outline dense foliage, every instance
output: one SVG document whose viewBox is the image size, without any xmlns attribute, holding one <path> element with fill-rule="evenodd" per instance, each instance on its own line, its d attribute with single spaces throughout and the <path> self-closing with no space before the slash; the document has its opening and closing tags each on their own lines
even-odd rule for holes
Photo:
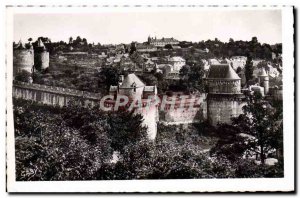
<svg viewBox="0 0 300 198">
<path fill-rule="evenodd" d="M 217 133 L 220 138 L 216 145 L 212 148 L 211 153 L 217 156 L 221 156 L 233 162 L 247 158 L 256 160 L 260 164 L 264 165 L 267 158 L 275 158 L 279 160 L 276 166 L 273 167 L 276 173 L 275 176 L 283 176 L 283 130 L 282 103 L 279 101 L 268 101 L 263 99 L 260 94 L 256 94 L 247 96 L 247 104 L 243 108 L 244 113 L 237 117 L 232 119 L 232 124 L 221 124 L 217 130 Z"/>
<path fill-rule="evenodd" d="M 112 152 L 117 151 L 123 152 L 125 146 L 130 142 L 134 143 L 146 137 L 146 131 L 141 125 L 141 116 L 130 114 L 123 112 L 105 113 L 100 111 L 98 107 L 92 108 L 84 108 L 72 102 L 68 107 L 61 108 L 42 105 L 28 102 L 21 100 L 14 100 L 14 118 L 15 124 L 17 180 L 65 180 L 92 179 L 95 173 L 102 165 L 111 160 Z M 121 136 L 117 138 L 116 134 L 108 133 L 108 131 L 113 131 Z"/>
<path fill-rule="evenodd" d="M 219 140 L 218 130 L 206 123 L 176 126 L 159 124 L 157 138 L 154 143 L 146 138 L 146 128 L 142 126 L 142 117 L 128 112 L 101 112 L 98 107 L 83 108 L 74 101 L 67 106 L 62 108 L 43 105 L 14 98 L 15 143 L 16 147 L 16 178 L 21 181 L 46 180 L 87 180 L 120 179 L 149 179 L 206 178 L 253 177 L 279 177 L 282 166 L 279 164 L 272 167 L 264 165 L 257 165 L 251 160 L 240 158 L 233 160 L 225 155 L 211 155 L 209 151 Z M 118 156 L 118 160 L 113 160 L 115 154 Z"/>
</svg>

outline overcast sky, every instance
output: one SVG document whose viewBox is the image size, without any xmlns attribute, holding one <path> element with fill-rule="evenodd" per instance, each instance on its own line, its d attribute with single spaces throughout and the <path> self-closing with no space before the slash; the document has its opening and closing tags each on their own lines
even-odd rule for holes
<svg viewBox="0 0 300 198">
<path fill-rule="evenodd" d="M 53 42 L 62 40 L 66 42 L 71 35 L 74 39 L 78 36 L 85 38 L 90 42 L 105 44 L 111 43 L 115 44 L 120 43 L 129 43 L 133 41 L 141 42 L 146 41 L 148 36 L 167 37 L 173 37 L 179 40 L 194 41 L 198 41 L 217 38 L 228 43 L 229 38 L 236 40 L 250 40 L 254 36 L 258 37 L 259 42 L 273 44 L 282 42 L 282 23 L 280 10 L 269 10 L 227 11 L 215 10 L 213 11 L 164 12 L 108 13 L 86 14 L 16 14 L 14 17 L 14 41 L 21 39 L 25 42 L 30 37 L 35 39 L 40 36 L 49 37 Z"/>
</svg>

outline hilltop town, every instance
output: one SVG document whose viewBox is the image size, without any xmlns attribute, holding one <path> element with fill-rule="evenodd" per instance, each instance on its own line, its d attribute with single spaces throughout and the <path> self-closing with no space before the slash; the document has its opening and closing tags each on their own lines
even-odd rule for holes
<svg viewBox="0 0 300 198">
<path fill-rule="evenodd" d="M 154 143 L 158 145 L 165 141 L 173 140 L 179 145 L 184 145 L 181 150 L 191 150 L 196 157 L 205 153 L 210 153 L 209 160 L 219 160 L 225 156 L 226 160 L 236 163 L 241 159 L 252 159 L 251 163 L 277 167 L 282 157 L 282 120 L 282 63 L 282 48 L 281 44 L 272 45 L 259 43 L 258 39 L 254 37 L 249 41 L 235 41 L 231 39 L 227 42 L 222 42 L 217 39 L 197 42 L 180 41 L 175 38 L 163 38 L 151 37 L 145 38 L 145 42 L 132 42 L 128 44 L 116 44 L 104 45 L 91 43 L 77 35 L 76 39 L 70 37 L 68 42 L 51 42 L 51 38 L 39 37 L 34 43 L 31 38 L 24 42 L 13 43 L 13 96 L 15 100 L 17 115 L 24 116 L 19 108 L 31 106 L 26 101 L 35 102 L 36 108 L 46 108 L 63 109 L 68 116 L 61 118 L 67 123 L 74 119 L 69 127 L 77 125 L 79 120 L 86 124 L 85 128 L 75 128 L 83 133 L 86 139 L 86 132 L 94 134 L 87 140 L 92 141 L 104 138 L 99 136 L 99 130 L 108 135 L 106 142 L 112 141 L 107 159 L 112 164 L 126 162 L 127 146 L 143 148 L 136 144 L 131 145 L 140 138 L 141 134 L 145 134 L 145 145 Z M 105 116 L 94 120 L 114 120 L 102 125 L 96 122 L 92 127 L 88 120 L 73 116 L 84 113 L 88 116 Z M 241 164 L 230 164 L 231 170 L 229 177 L 250 177 L 236 172 Z M 112 179 L 97 168 L 97 179 Z M 159 173 L 151 174 L 140 178 L 157 178 Z M 198 173 L 186 177 L 190 178 L 207 177 Z M 263 136 L 257 133 L 263 133 L 264 143 L 256 143 Z M 256 142 L 252 149 L 248 149 L 251 141 Z M 115 120 L 120 120 L 114 125 L 120 125 L 118 129 L 113 129 Z M 120 118 L 112 112 L 119 112 L 123 110 Z M 129 131 L 123 134 L 118 133 L 123 128 Z M 175 173 L 164 177 L 177 178 Z M 43 113 L 48 116 L 50 111 L 57 112 L 53 109 Z M 267 139 L 276 137 L 276 143 L 271 141 Z M 120 139 L 126 139 L 127 143 L 120 143 Z M 128 135 L 130 130 L 135 131 L 134 135 Z M 215 177 L 226 177 L 216 173 Z M 123 126 L 125 122 L 134 127 L 127 126 Z M 248 124 L 254 120 L 257 124 Z M 137 177 L 125 175 L 131 179 Z M 194 150 L 200 146 L 199 152 Z M 110 126 L 109 130 L 104 127 Z"/>
</svg>

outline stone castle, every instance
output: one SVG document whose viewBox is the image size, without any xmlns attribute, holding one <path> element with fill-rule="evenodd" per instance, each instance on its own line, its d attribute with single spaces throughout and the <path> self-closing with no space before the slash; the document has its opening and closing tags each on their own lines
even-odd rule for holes
<svg viewBox="0 0 300 198">
<path fill-rule="evenodd" d="M 25 71 L 31 74 L 32 74 L 35 69 L 40 71 L 43 70 L 47 69 L 49 66 L 49 53 L 46 48 L 41 39 L 39 39 L 37 45 L 38 46 L 34 49 L 33 45 L 30 42 L 26 47 L 20 40 L 18 44 L 13 48 L 13 75 L 14 77 L 22 71 Z"/>
<path fill-rule="evenodd" d="M 215 126 L 221 123 L 230 123 L 232 117 L 236 117 L 242 113 L 242 108 L 245 104 L 245 97 L 241 90 L 241 79 L 229 64 L 221 64 L 217 65 L 211 65 L 207 76 L 205 80 L 208 87 L 208 92 L 200 94 L 187 95 L 176 93 L 166 98 L 166 101 L 174 100 L 175 104 L 174 108 L 170 108 L 170 104 L 165 105 L 163 109 L 158 108 L 159 104 L 153 101 L 146 100 L 151 96 L 157 96 L 157 90 L 156 86 L 147 86 L 133 73 L 124 76 L 120 76 L 119 84 L 116 86 L 111 86 L 109 92 L 110 99 L 105 101 L 104 105 L 111 111 L 115 110 L 116 103 L 117 99 L 123 96 L 129 97 L 129 102 L 127 106 L 136 101 L 136 99 L 142 101 L 142 106 L 135 106 L 131 110 L 142 115 L 144 119 L 143 124 L 148 127 L 148 135 L 149 139 L 155 139 L 157 132 L 157 122 L 162 122 L 168 124 L 182 124 L 206 121 Z M 93 106 L 101 103 L 102 94 L 98 94 L 75 90 L 21 82 L 13 82 L 13 97 L 36 101 L 45 104 L 63 106 L 68 104 L 68 101 L 75 99 L 81 101 L 84 106 L 90 105 Z M 34 68 L 45 69 L 49 67 L 49 54 L 40 40 L 36 53 L 37 57 L 34 59 L 34 51 L 31 44 L 29 48 L 25 48 L 20 42 L 14 50 L 14 76 L 19 72 L 23 70 L 32 73 Z M 262 86 L 266 95 L 269 90 L 268 76 L 263 69 L 259 77 Z M 194 107 L 192 110 L 187 108 L 190 104 Z M 146 111 L 143 107 L 148 105 L 150 106 Z M 185 97 L 184 104 L 181 103 Z"/>
</svg>

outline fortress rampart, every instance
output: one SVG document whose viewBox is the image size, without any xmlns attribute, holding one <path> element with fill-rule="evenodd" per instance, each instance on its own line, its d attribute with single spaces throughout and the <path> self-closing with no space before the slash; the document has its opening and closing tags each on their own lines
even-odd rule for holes
<svg viewBox="0 0 300 198">
<path fill-rule="evenodd" d="M 208 115 L 208 119 L 211 124 L 215 126 L 220 123 L 231 123 L 231 119 L 232 117 L 236 117 L 243 113 L 243 109 L 242 108 L 246 103 L 244 99 L 246 97 L 242 94 L 209 94 L 208 96 L 207 103 Z"/>
<path fill-rule="evenodd" d="M 84 103 L 84 106 L 91 105 L 93 106 L 100 102 L 101 94 L 76 90 L 72 89 L 57 87 L 43 85 L 26 83 L 24 82 L 14 81 L 13 86 L 13 97 L 18 98 L 39 102 L 45 104 L 62 106 L 67 105 L 70 100 L 81 101 Z"/>
</svg>

